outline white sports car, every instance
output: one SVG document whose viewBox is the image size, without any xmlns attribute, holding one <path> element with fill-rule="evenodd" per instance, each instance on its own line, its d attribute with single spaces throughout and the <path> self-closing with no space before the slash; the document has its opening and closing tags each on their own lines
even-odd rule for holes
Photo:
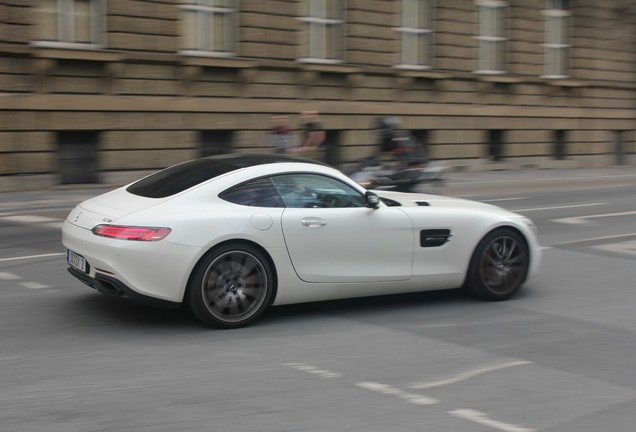
<svg viewBox="0 0 636 432">
<path fill-rule="evenodd" d="M 258 318 L 268 306 L 334 299 L 464 287 L 469 294 L 487 300 L 509 299 L 538 267 L 541 255 L 533 223 L 525 217 L 488 204 L 434 195 L 368 191 L 334 168 L 302 159 L 267 154 L 253 155 L 234 154 L 198 159 L 172 166 L 131 184 L 83 202 L 70 213 L 62 228 L 70 274 L 104 294 L 165 306 L 187 304 L 197 318 L 209 325 L 227 328 L 245 326 Z"/>
</svg>

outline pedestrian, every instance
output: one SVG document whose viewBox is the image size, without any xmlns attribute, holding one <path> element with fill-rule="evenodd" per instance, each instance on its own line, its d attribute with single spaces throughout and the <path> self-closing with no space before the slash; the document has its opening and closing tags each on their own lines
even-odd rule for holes
<svg viewBox="0 0 636 432">
<path fill-rule="evenodd" d="M 303 134 L 300 146 L 292 148 L 288 151 L 291 153 L 298 153 L 306 155 L 308 157 L 317 157 L 317 153 L 316 151 L 321 145 L 324 142 L 326 133 L 321 124 L 318 111 L 302 111 L 300 115 L 302 123 L 302 132 Z"/>
<path fill-rule="evenodd" d="M 286 115 L 275 115 L 271 117 L 272 123 L 268 136 L 270 146 L 273 148 L 276 153 L 284 153 L 295 146 L 295 142 L 289 122 L 289 117 Z"/>
</svg>

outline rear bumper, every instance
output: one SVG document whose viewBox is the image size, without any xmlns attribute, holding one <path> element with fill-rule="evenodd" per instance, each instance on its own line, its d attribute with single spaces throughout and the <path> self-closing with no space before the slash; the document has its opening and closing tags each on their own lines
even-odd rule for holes
<svg viewBox="0 0 636 432">
<path fill-rule="evenodd" d="M 139 242 L 105 238 L 93 235 L 90 230 L 76 226 L 67 220 L 63 223 L 62 234 L 62 243 L 66 248 L 83 257 L 90 267 L 85 275 L 81 270 L 79 275 L 71 273 L 83 282 L 87 280 L 94 284 L 96 280 L 117 281 L 114 286 L 122 285 L 135 292 L 128 297 L 139 296 L 180 303 L 183 299 L 188 279 L 194 265 L 202 252 L 200 248 L 170 243 L 165 240 L 154 242 Z"/>
<path fill-rule="evenodd" d="M 133 290 L 118 279 L 97 273 L 92 277 L 69 266 L 68 272 L 85 284 L 101 293 L 109 296 L 127 300 L 140 304 L 155 307 L 174 309 L 179 307 L 180 303 L 143 295 Z"/>
</svg>

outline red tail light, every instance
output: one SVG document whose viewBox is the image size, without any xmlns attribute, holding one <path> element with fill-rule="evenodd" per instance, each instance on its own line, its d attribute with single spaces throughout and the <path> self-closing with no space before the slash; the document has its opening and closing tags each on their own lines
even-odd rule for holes
<svg viewBox="0 0 636 432">
<path fill-rule="evenodd" d="M 163 239 L 171 232 L 171 228 L 142 227 L 109 225 L 97 225 L 92 230 L 94 235 L 117 239 L 137 241 L 157 241 Z"/>
</svg>

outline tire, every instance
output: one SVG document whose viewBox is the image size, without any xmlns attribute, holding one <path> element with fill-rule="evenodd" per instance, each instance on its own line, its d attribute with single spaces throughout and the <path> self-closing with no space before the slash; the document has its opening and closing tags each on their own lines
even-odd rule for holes
<svg viewBox="0 0 636 432">
<path fill-rule="evenodd" d="M 465 288 L 468 293 L 474 297 L 484 300 L 493 301 L 505 300 L 513 296 L 519 289 L 525 280 L 529 269 L 529 250 L 525 239 L 517 232 L 508 228 L 500 228 L 491 232 L 482 239 L 474 251 L 469 267 Z"/>
<path fill-rule="evenodd" d="M 245 326 L 256 320 L 270 304 L 274 289 L 273 269 L 266 256 L 259 250 L 253 246 L 242 244 L 229 244 L 220 247 L 204 257 L 195 270 L 188 289 L 188 305 L 193 314 L 200 320 L 207 325 L 219 328 L 236 328 Z"/>
</svg>

